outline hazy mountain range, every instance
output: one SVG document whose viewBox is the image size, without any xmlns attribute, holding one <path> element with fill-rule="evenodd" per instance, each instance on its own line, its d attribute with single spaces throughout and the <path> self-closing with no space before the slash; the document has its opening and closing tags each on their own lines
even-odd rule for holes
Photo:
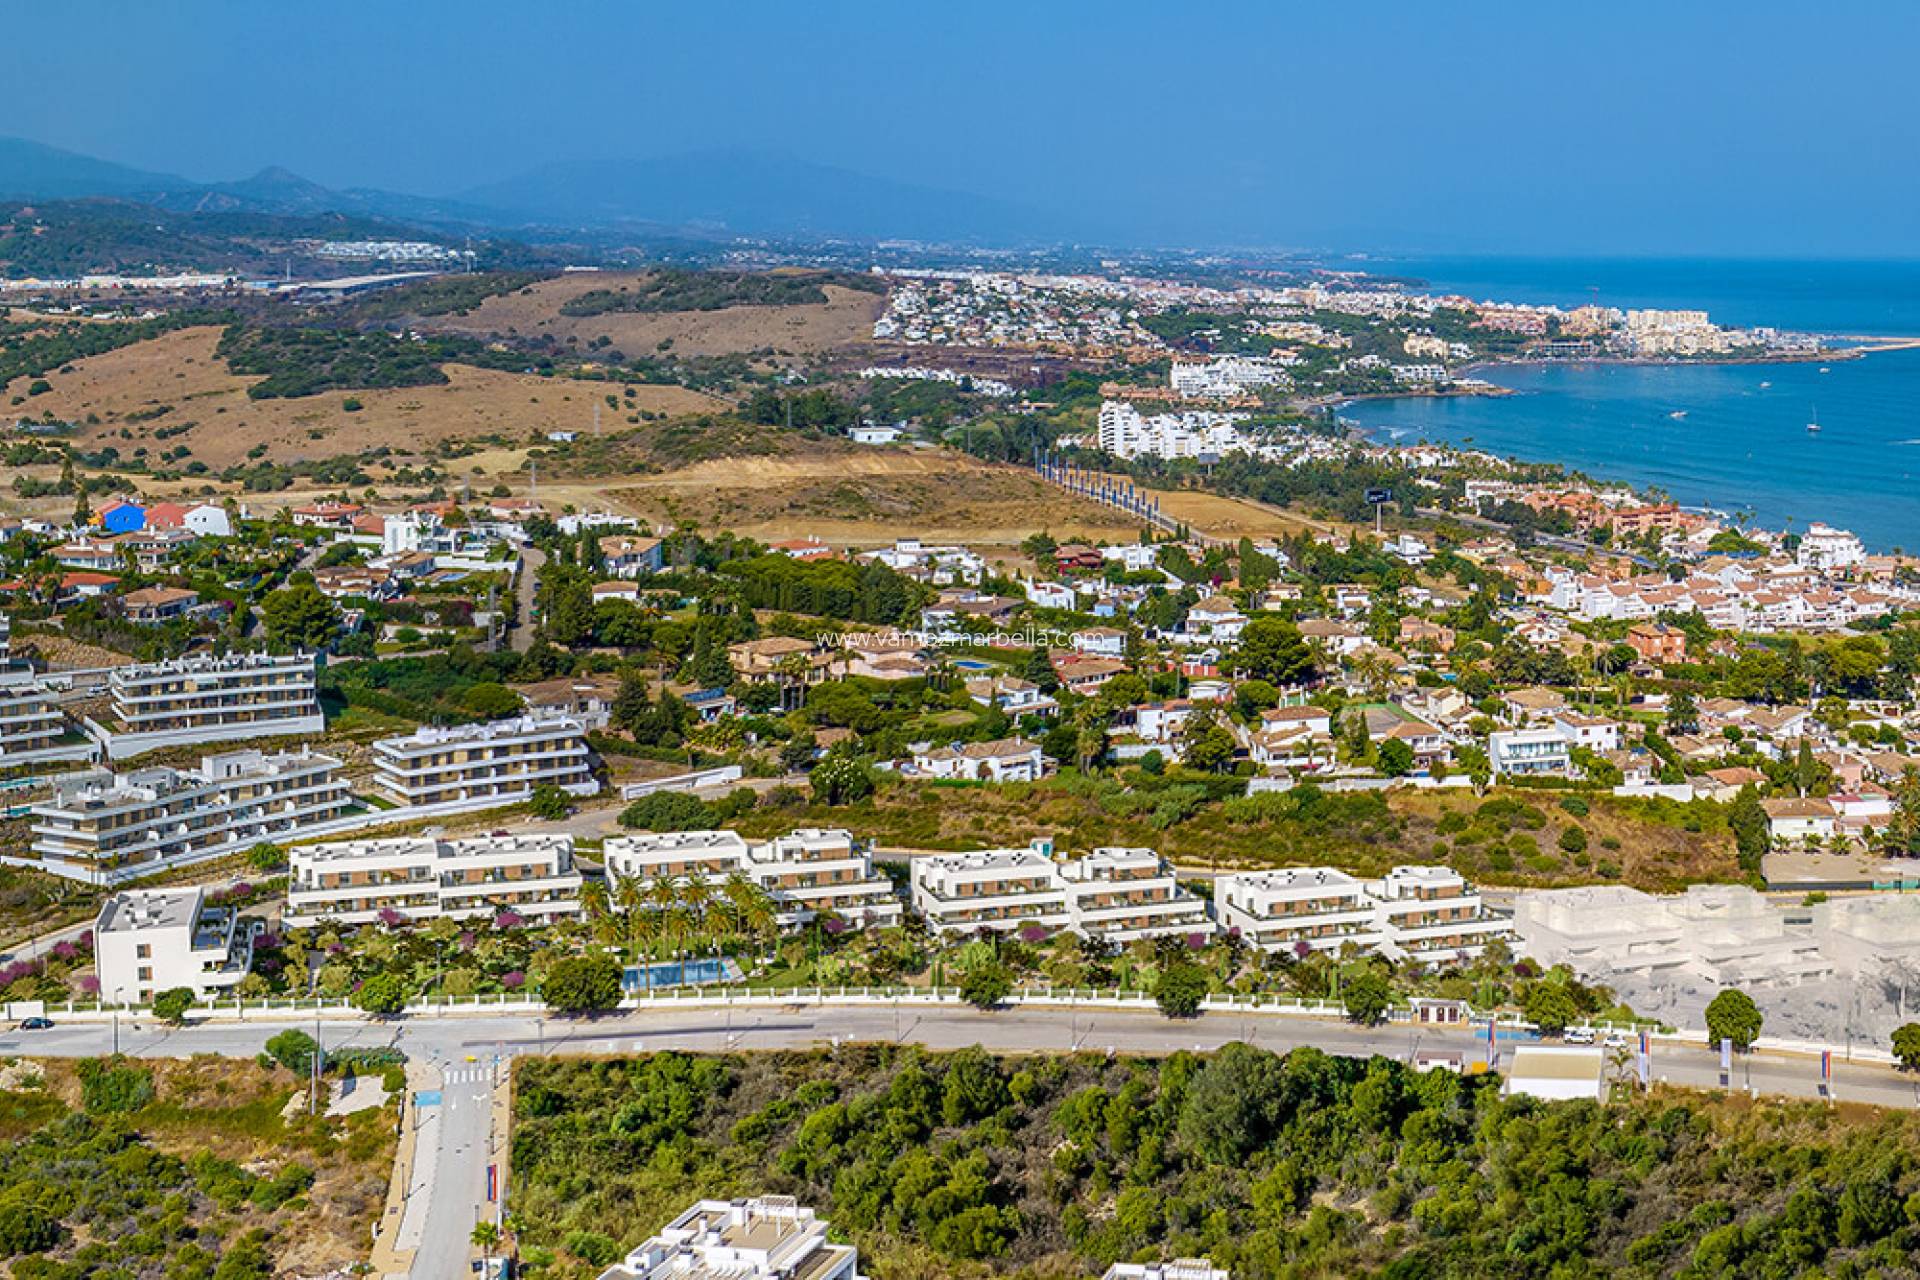
<svg viewBox="0 0 1920 1280">
<path fill-rule="evenodd" d="M 770 152 L 747 150 L 704 151 L 656 158 L 555 163 L 448 197 L 429 197 L 365 188 L 331 189 L 275 166 L 238 181 L 199 183 L 172 174 L 143 170 L 21 139 L 0 138 L 0 200 L 26 201 L 107 198 L 139 202 L 178 212 L 245 212 L 306 216 L 335 213 L 390 219 L 432 227 L 519 231 L 534 227 L 608 229 L 636 226 L 751 236 L 801 235 L 1003 242 L 1055 238 L 1060 228 L 1038 210 L 969 193 L 917 186 Z"/>
</svg>

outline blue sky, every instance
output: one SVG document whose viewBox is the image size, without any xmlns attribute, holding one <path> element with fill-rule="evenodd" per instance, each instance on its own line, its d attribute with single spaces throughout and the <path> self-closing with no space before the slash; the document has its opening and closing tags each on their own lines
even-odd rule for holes
<svg viewBox="0 0 1920 1280">
<path fill-rule="evenodd" d="M 638 157 L 717 147 L 771 148 L 885 177 L 1015 200 L 1083 221 L 1089 235 L 1163 243 L 1464 252 L 1802 256 L 1920 256 L 1920 5 L 1888 3 L 1195 4 L 971 0 L 966 3 L 494 3 L 490 0 L 399 0 L 314 4 L 66 1 L 11 6 L 12 73 L 0 104 L 0 132 L 202 180 L 229 179 L 280 163 L 320 182 L 446 195 L 554 160 Z"/>
</svg>

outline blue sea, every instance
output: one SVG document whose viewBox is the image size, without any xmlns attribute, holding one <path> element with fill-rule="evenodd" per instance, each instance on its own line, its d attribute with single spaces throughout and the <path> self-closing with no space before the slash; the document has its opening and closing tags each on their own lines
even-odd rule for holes
<svg viewBox="0 0 1920 1280">
<path fill-rule="evenodd" d="M 1342 413 L 1384 439 L 1405 444 L 1422 439 L 1468 444 L 1505 456 L 1562 463 L 1593 476 L 1657 488 L 1684 503 L 1752 513 L 1763 527 L 1802 529 L 1814 519 L 1852 529 L 1874 549 L 1920 549 L 1920 349 L 1825 362 L 1754 365 L 1568 365 L 1495 367 L 1481 375 L 1520 394 L 1504 397 L 1394 399 L 1351 404 Z M 1833 334 L 1920 336 L 1920 263 L 1439 259 L 1424 261 L 1371 261 L 1372 271 L 1421 277 L 1429 289 L 1481 298 L 1572 305 L 1595 299 L 1606 305 L 1705 308 L 1716 322 Z M 1817 418 L 1820 433 L 1805 430 Z"/>
</svg>

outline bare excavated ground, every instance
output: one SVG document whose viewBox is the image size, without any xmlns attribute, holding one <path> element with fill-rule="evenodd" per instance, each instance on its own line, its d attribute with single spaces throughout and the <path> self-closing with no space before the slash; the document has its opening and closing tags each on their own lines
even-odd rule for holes
<svg viewBox="0 0 1920 1280">
<path fill-rule="evenodd" d="M 52 390 L 31 399 L 30 407 L 79 424 L 78 441 L 89 450 L 111 445 L 127 456 L 144 446 L 152 456 L 183 446 L 213 471 L 250 460 L 256 448 L 270 462 L 353 455 L 382 445 L 418 451 L 441 442 L 497 435 L 518 442 L 554 430 L 591 430 L 594 404 L 608 389 L 599 383 L 486 370 L 448 363 L 446 385 L 376 390 L 333 391 L 294 399 L 249 400 L 245 391 L 259 379 L 234 375 L 214 352 L 221 330 L 198 326 L 76 362 L 70 371 L 47 374 Z M 720 399 L 679 387 L 639 385 L 631 402 L 636 410 L 672 416 L 725 410 Z M 363 407 L 349 411 L 349 399 Z"/>
<path fill-rule="evenodd" d="M 611 313 L 582 317 L 562 316 L 559 308 L 569 300 L 594 290 L 615 289 L 645 278 L 641 273 L 582 272 L 537 283 L 515 293 L 489 298 L 466 314 L 424 318 L 416 327 L 486 339 L 552 336 L 563 344 L 573 338 L 582 348 L 602 337 L 630 359 L 668 353 L 683 357 L 738 355 L 767 351 L 797 355 L 812 355 L 869 340 L 873 324 L 886 302 L 882 296 L 826 285 L 827 303 L 784 306 L 736 306 L 717 310 L 650 313 Z"/>
</svg>

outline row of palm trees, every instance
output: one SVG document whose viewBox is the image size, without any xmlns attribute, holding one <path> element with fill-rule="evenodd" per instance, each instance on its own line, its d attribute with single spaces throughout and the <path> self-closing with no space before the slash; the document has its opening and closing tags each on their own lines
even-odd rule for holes
<svg viewBox="0 0 1920 1280">
<path fill-rule="evenodd" d="M 677 957 L 731 938 L 754 942 L 767 942 L 778 935 L 778 905 L 770 893 L 737 870 L 717 884 L 704 876 L 681 877 L 665 876 L 649 881 L 622 877 L 610 893 L 603 881 L 591 881 L 583 888 L 582 901 L 594 937 L 604 945 L 622 948 L 632 960 L 665 952 Z"/>
</svg>

